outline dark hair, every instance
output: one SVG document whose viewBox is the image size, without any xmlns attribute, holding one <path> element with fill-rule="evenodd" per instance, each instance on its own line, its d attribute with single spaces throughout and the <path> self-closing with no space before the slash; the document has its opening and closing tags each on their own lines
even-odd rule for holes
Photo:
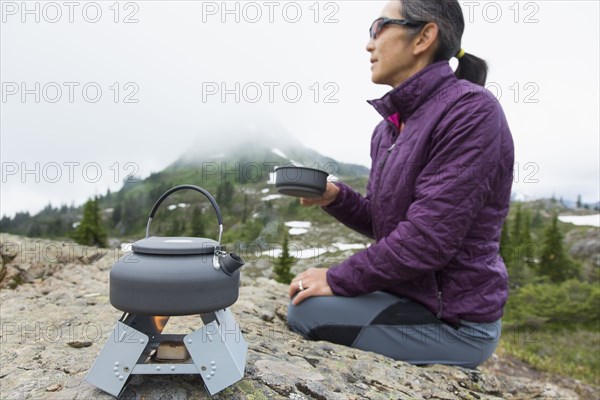
<svg viewBox="0 0 600 400">
<path fill-rule="evenodd" d="M 465 25 L 462 10 L 457 0 L 400 0 L 400 13 L 406 19 L 417 22 L 435 22 L 439 29 L 437 50 L 434 56 L 433 62 L 448 60 L 457 55 L 461 48 L 461 40 Z M 484 60 L 465 52 L 460 59 L 455 74 L 459 79 L 465 79 L 482 86 L 486 83 L 488 66 Z M 422 29 L 423 25 L 419 27 L 406 27 L 413 30 L 415 35 Z"/>
</svg>

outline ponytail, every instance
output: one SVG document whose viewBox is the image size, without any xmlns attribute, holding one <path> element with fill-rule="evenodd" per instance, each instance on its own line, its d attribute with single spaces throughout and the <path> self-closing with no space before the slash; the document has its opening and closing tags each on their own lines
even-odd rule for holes
<svg viewBox="0 0 600 400">
<path fill-rule="evenodd" d="M 459 58 L 459 64 L 455 74 L 460 79 L 465 79 L 481 86 L 485 85 L 488 67 L 485 61 L 471 54 L 466 54 L 461 48 L 461 40 L 465 25 L 463 14 L 458 0 L 402 0 L 398 2 L 400 9 L 400 13 L 406 20 L 424 23 L 435 22 L 439 28 L 438 47 L 433 57 L 433 62 L 449 60 L 453 57 Z M 413 28 L 407 26 L 415 35 L 420 31 L 421 25 Z"/>
<path fill-rule="evenodd" d="M 486 82 L 488 67 L 486 62 L 482 59 L 461 50 L 462 54 L 458 59 L 459 63 L 455 73 L 456 77 L 460 79 L 465 79 L 480 86 L 484 86 Z"/>
</svg>

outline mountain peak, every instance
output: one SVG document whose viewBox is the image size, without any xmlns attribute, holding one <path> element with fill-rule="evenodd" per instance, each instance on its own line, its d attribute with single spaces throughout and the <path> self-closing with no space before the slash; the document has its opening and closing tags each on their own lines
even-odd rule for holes
<svg viewBox="0 0 600 400">
<path fill-rule="evenodd" d="M 287 152 L 308 151 L 292 134 L 276 121 L 270 120 L 253 120 L 240 121 L 238 126 L 224 125 L 206 127 L 186 152 L 176 161 L 175 165 L 195 165 L 199 163 L 219 160 L 228 161 L 237 160 L 241 158 L 247 159 L 255 159 L 255 161 L 268 161 L 263 158 L 268 155 L 270 160 L 280 161 L 286 157 L 281 155 Z"/>
<path fill-rule="evenodd" d="M 358 165 L 342 163 L 321 154 L 305 146 L 284 127 L 277 121 L 258 116 L 244 117 L 239 117 L 235 126 L 230 123 L 226 124 L 222 121 L 218 124 L 207 125 L 192 144 L 171 166 L 175 168 L 182 167 L 194 167 L 207 163 L 256 163 L 260 165 L 271 165 L 302 164 L 306 166 L 319 168 L 339 176 L 367 176 L 369 171 L 367 167 Z"/>
</svg>

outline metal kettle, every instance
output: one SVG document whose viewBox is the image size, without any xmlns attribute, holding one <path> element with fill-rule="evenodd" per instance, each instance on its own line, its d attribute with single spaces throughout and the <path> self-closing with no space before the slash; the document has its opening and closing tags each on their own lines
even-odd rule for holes
<svg viewBox="0 0 600 400">
<path fill-rule="evenodd" d="M 169 316 L 203 314 L 223 309 L 235 303 L 239 293 L 240 269 L 244 264 L 244 260 L 235 253 L 227 253 L 221 243 L 223 231 L 222 216 L 218 205 L 212 195 L 203 188 L 192 185 L 181 185 L 172 188 L 163 194 L 155 203 L 148 218 L 145 237 L 132 245 L 133 252 L 122 257 L 113 265 L 110 274 L 110 302 L 116 308 L 122 311 L 139 315 L 162 315 Z M 199 192 L 208 198 L 215 211 L 219 225 L 218 241 L 206 238 L 184 237 L 164 237 L 150 236 L 150 226 L 156 212 L 163 201 L 173 193 L 185 189 L 189 189 Z"/>
</svg>

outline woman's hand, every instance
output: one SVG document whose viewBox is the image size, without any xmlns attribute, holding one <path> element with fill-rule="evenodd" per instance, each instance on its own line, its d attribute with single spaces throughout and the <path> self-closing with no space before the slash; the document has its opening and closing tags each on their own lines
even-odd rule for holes
<svg viewBox="0 0 600 400">
<path fill-rule="evenodd" d="M 300 198 L 301 205 L 306 206 L 317 205 L 323 207 L 330 205 L 337 197 L 340 190 L 336 185 L 331 182 L 327 182 L 326 190 L 322 197 L 318 198 Z"/>
<path fill-rule="evenodd" d="M 327 282 L 326 276 L 327 270 L 326 268 L 309 268 L 309 269 L 301 273 L 292 280 L 289 287 L 289 297 L 291 298 L 298 292 L 291 304 L 297 305 L 307 298 L 314 296 L 333 296 L 333 292 Z"/>
</svg>

